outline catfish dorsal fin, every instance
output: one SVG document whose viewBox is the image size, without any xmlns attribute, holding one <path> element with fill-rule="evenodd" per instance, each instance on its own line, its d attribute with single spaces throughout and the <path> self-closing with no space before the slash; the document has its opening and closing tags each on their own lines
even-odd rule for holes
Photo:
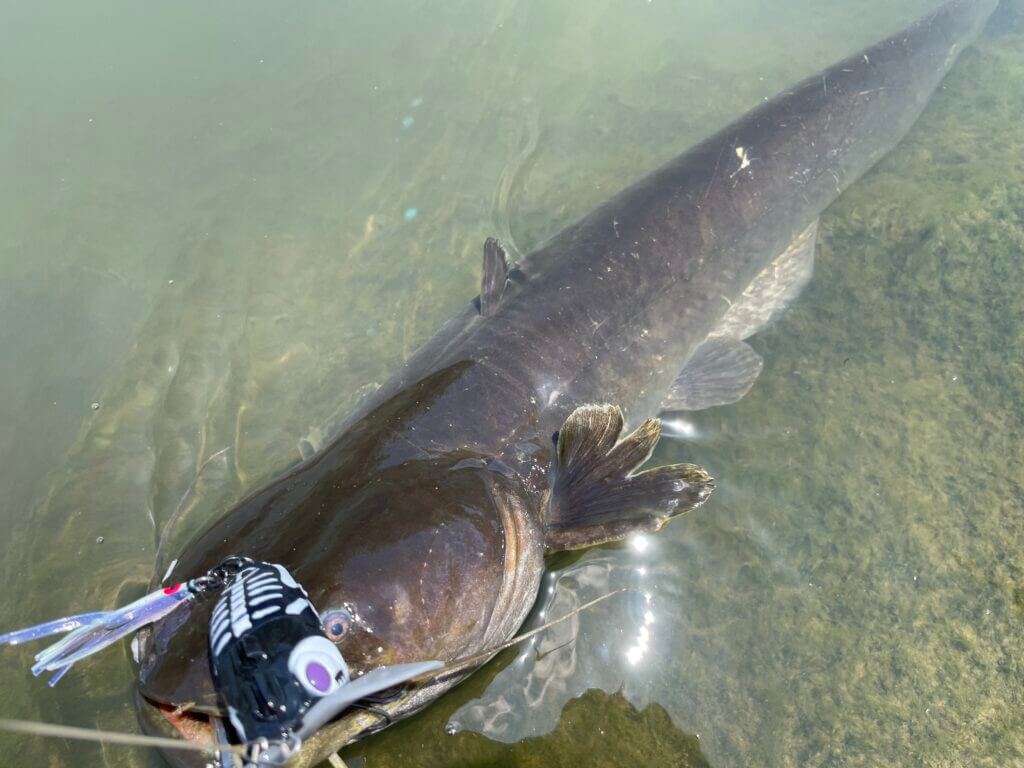
<svg viewBox="0 0 1024 768">
<path fill-rule="evenodd" d="M 710 495 L 714 487 L 713 479 L 701 468 L 691 464 L 677 464 L 636 472 L 652 453 L 660 437 L 662 423 L 655 419 L 647 420 L 622 440 L 623 418 L 620 408 L 610 405 L 583 405 L 572 412 L 557 434 L 551 477 L 551 489 L 545 524 L 545 546 L 550 551 L 580 548 L 623 538 L 633 532 L 657 530 L 669 520 L 702 504 Z"/>
<path fill-rule="evenodd" d="M 485 317 L 492 315 L 499 304 L 508 282 L 508 258 L 505 250 L 498 240 L 494 238 L 489 238 L 485 241 L 484 248 L 483 269 L 480 294 L 480 314 Z"/>
</svg>

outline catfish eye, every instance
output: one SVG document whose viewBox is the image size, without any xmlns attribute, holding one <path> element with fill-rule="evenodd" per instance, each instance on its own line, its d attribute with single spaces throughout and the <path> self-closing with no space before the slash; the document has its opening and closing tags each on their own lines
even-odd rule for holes
<svg viewBox="0 0 1024 768">
<path fill-rule="evenodd" d="M 346 610 L 341 609 L 330 611 L 323 615 L 321 625 L 324 632 L 328 639 L 336 643 L 341 641 L 347 635 L 350 630 L 352 622 L 351 614 Z"/>
</svg>

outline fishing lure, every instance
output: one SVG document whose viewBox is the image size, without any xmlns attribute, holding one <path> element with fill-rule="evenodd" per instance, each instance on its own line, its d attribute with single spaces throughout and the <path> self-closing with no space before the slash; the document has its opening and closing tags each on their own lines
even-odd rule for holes
<svg viewBox="0 0 1024 768">
<path fill-rule="evenodd" d="M 48 682 L 51 687 L 56 685 L 75 663 L 107 647 L 122 638 L 161 619 L 205 593 L 221 588 L 241 564 L 230 558 L 201 577 L 158 590 L 124 607 L 110 611 L 88 613 L 65 617 L 24 629 L 0 635 L 0 645 L 13 646 L 61 633 L 69 633 L 66 637 L 37 654 L 31 670 L 37 677 L 45 672 L 55 672 Z"/>
<path fill-rule="evenodd" d="M 0 636 L 0 645 L 15 645 L 65 632 L 68 636 L 37 654 L 32 673 L 55 672 L 49 683 L 53 687 L 75 663 L 206 595 L 219 594 L 211 616 L 209 639 L 211 673 L 234 733 L 226 734 L 231 743 L 248 746 L 247 763 L 282 765 L 297 753 L 303 741 L 357 701 L 444 666 L 439 660 L 379 667 L 352 681 L 343 655 L 323 631 L 319 615 L 304 590 L 283 566 L 232 556 L 200 577 L 156 591 L 120 609 L 65 617 Z M 221 754 L 221 765 L 231 765 L 232 755 Z"/>
<path fill-rule="evenodd" d="M 379 667 L 352 681 L 347 665 L 335 644 L 323 632 L 321 620 L 305 591 L 282 565 L 251 562 L 240 571 L 232 586 L 223 593 L 212 612 L 210 639 L 210 657 L 214 683 L 226 706 L 229 720 L 239 741 L 254 746 L 248 758 L 251 763 L 281 765 L 296 753 L 305 740 L 348 707 L 367 697 L 444 666 L 439 660 Z"/>
</svg>

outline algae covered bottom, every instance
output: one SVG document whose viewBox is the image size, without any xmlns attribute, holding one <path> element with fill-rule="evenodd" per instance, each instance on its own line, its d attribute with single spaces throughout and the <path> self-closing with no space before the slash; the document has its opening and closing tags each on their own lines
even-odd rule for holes
<svg viewBox="0 0 1024 768">
<path fill-rule="evenodd" d="M 474 291 L 480 244 L 504 220 L 524 251 L 649 168 L 791 81 L 895 29 L 927 8 L 925 2 L 886 10 L 878 2 L 853 23 L 838 6 L 783 5 L 764 18 L 745 4 L 701 12 L 721 38 L 701 44 L 695 19 L 672 42 L 652 45 L 656 31 L 686 22 L 652 2 L 655 17 L 617 16 L 603 6 L 581 21 L 567 8 L 503 3 L 462 19 L 486 68 L 433 60 L 444 33 L 410 8 L 386 20 L 367 15 L 359 28 L 403 51 L 401 71 L 377 79 L 294 18 L 280 34 L 302 32 L 320 57 L 290 47 L 269 56 L 267 28 L 225 41 L 239 56 L 190 92 L 193 112 L 177 119 L 160 107 L 179 98 L 172 89 L 144 95 L 122 69 L 119 82 L 139 108 L 118 113 L 118 93 L 96 85 L 77 100 L 56 99 L 74 119 L 58 121 L 27 107 L 26 81 L 1 85 L 23 120 L 2 127 L 31 150 L 9 160 L 32 187 L 15 197 L 38 226 L 4 224 L 4 309 L 45 328 L 64 366 L 22 344 L 33 332 L 5 322 L 4 345 L 23 362 L 4 380 L 12 443 L 3 443 L 13 539 L 4 555 L 3 625 L 18 626 L 82 603 L 110 606 L 145 590 L 162 527 L 171 516 L 200 522 L 299 457 Z M 649 631 L 664 665 L 627 667 L 629 699 L 592 692 L 569 704 L 560 720 L 539 709 L 538 737 L 508 745 L 444 728 L 462 705 L 491 701 L 508 687 L 484 691 L 492 675 L 513 670 L 511 653 L 419 717 L 351 749 L 370 765 L 568 764 L 572 762 L 806 765 L 1006 765 L 1021 760 L 1019 709 L 1021 448 L 1022 134 L 1020 9 L 1009 5 L 996 20 L 1001 31 L 967 52 L 906 141 L 823 217 L 816 276 L 789 314 L 753 343 L 767 367 L 747 400 L 680 423 L 687 444 L 664 447 L 656 459 L 697 461 L 719 478 L 718 496 L 696 516 L 635 557 L 652 573 L 657 613 Z M 131 729 L 131 669 L 126 659 L 99 660 L 55 693 L 23 681 L 24 658 L 3 659 L 7 715 Z M 142 51 L 127 42 L 138 20 L 127 11 L 104 30 L 121 54 L 138 56 L 169 82 L 191 83 L 220 46 L 181 25 L 166 32 L 191 41 L 176 51 Z M 20 764 L 157 764 L 149 753 L 3 739 Z M 541 105 L 509 105 L 487 91 L 510 69 L 551 87 Z M 583 674 L 596 627 L 583 615 L 576 676 L 564 676 L 566 690 L 610 684 Z M 512 54 L 551 46 L 549 27 L 570 41 L 538 71 Z M 556 566 L 567 583 L 609 556 L 600 551 Z M 261 96 L 225 101 L 229 83 L 261 76 Z M 635 632 L 644 616 L 595 614 L 606 630 Z M 85 337 L 104 367 L 92 372 L 70 348 Z M 54 189 L 44 189 L 39 159 L 45 146 L 63 148 L 51 157 Z M 433 86 L 414 79 L 416 68 L 449 74 Z M 59 306 L 63 295 L 94 297 L 89 307 Z M 32 309 L 56 295 L 52 323 Z M 112 133 L 87 133 L 105 117 L 118 117 Z M 383 94 L 358 100 L 357 85 L 372 82 Z M 30 265 L 18 259 L 28 249 L 54 257 Z M 341 26 L 338 9 L 311 9 Z M 499 202 L 507 164 L 509 199 Z M 419 23 L 419 36 L 392 29 Z"/>
</svg>

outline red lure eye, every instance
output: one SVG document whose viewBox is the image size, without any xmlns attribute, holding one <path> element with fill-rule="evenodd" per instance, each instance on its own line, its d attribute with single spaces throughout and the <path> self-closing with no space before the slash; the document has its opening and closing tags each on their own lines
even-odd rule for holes
<svg viewBox="0 0 1024 768">
<path fill-rule="evenodd" d="M 170 595 L 176 593 L 182 587 L 183 583 L 179 583 L 168 587 L 163 590 L 164 595 Z"/>
</svg>

